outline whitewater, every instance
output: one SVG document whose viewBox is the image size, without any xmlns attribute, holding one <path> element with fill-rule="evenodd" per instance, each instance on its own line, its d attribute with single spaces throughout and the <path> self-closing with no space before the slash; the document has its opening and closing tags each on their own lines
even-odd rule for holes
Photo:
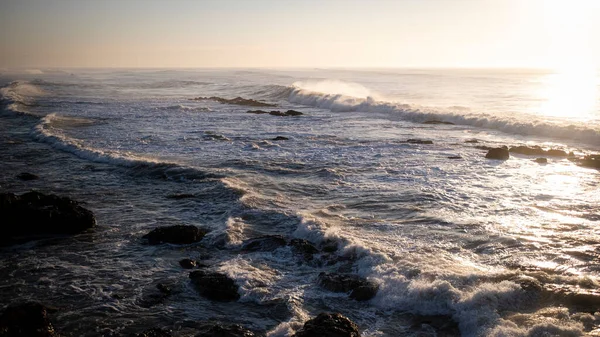
<svg viewBox="0 0 600 337">
<path fill-rule="evenodd" d="M 96 214 L 98 226 L 94 231 L 72 237 L 46 238 L 0 249 L 0 307 L 32 299 L 60 308 L 54 316 L 57 330 L 71 336 L 120 336 L 155 326 L 170 329 L 176 336 L 192 336 L 201 322 L 234 322 L 269 336 L 291 336 L 307 320 L 321 312 L 339 312 L 356 322 L 363 336 L 577 336 L 600 334 L 599 213 L 600 206 L 599 169 L 582 166 L 572 158 L 600 153 L 600 77 L 582 79 L 542 70 L 374 69 L 145 69 L 41 69 L 0 73 L 0 117 L 0 192 L 24 193 L 31 190 L 73 196 Z M 211 302 L 197 293 L 177 261 L 191 257 L 232 278 L 239 286 L 240 300 L 230 303 Z M 353 273 L 378 284 L 377 294 L 366 302 L 324 289 L 317 281 L 321 272 Z M 210 230 L 200 244 L 147 246 L 140 238 L 155 227 L 180 224 L 193 225 Z M 329 247 L 305 261 L 287 245 L 269 251 L 241 252 L 244 241 L 266 235 L 280 235 L 288 240 L 303 239 L 318 247 Z M 537 156 L 512 153 L 508 161 L 485 159 L 487 148 L 519 145 L 564 151 L 571 156 L 547 156 L 547 164 L 536 162 Z M 169 284 L 174 292 L 162 302 L 152 301 L 157 282 Z M 23 181 L 16 177 L 22 171 L 39 175 L 39 180 Z M 299 113 L 275 115 L 270 111 Z"/>
</svg>

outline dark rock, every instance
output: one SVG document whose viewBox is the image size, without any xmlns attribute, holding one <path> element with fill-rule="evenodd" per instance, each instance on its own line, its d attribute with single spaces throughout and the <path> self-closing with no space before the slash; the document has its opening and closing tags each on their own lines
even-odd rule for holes
<svg viewBox="0 0 600 337">
<path fill-rule="evenodd" d="M 37 236 L 61 234 L 76 234 L 95 226 L 96 220 L 92 212 L 80 206 L 78 202 L 71 199 L 50 194 L 46 195 L 38 192 L 32 191 L 19 196 L 11 193 L 0 193 L 0 241 L 9 241 L 19 237 L 30 239 Z"/>
<path fill-rule="evenodd" d="M 272 107 L 276 106 L 276 105 L 258 101 L 251 99 L 245 99 L 241 97 L 237 97 L 233 99 L 227 99 L 219 97 L 214 96 L 210 97 L 202 97 L 194 98 L 193 100 L 205 101 L 208 100 L 215 101 L 224 104 L 241 105 L 245 106 L 266 107 Z"/>
<path fill-rule="evenodd" d="M 281 247 L 285 246 L 287 243 L 285 238 L 279 235 L 268 235 L 246 240 L 243 244 L 241 250 L 245 252 L 267 251 L 271 251 Z"/>
<path fill-rule="evenodd" d="M 232 279 L 223 274 L 215 272 L 210 272 L 199 270 L 190 273 L 189 277 L 197 290 L 201 295 L 211 300 L 220 301 L 235 301 L 239 299 L 238 286 Z"/>
<path fill-rule="evenodd" d="M 197 266 L 197 262 L 195 260 L 189 259 L 186 258 L 179 261 L 180 266 L 185 269 L 192 269 L 196 267 Z"/>
<path fill-rule="evenodd" d="M 211 325 L 205 328 L 205 331 L 198 334 L 194 337 L 253 337 L 258 336 L 253 332 L 238 325 L 231 325 L 227 326 L 215 324 L 216 325 Z"/>
<path fill-rule="evenodd" d="M 292 239 L 289 245 L 292 247 L 292 251 L 297 254 L 301 254 L 304 258 L 306 260 L 312 260 L 313 254 L 319 253 L 318 252 L 318 250 L 313 244 L 306 240 L 302 239 Z"/>
<path fill-rule="evenodd" d="M 170 295 L 172 292 L 171 288 L 169 286 L 162 283 L 158 283 L 156 287 L 162 293 L 166 295 Z"/>
<path fill-rule="evenodd" d="M 324 252 L 331 253 L 332 253 L 338 250 L 338 244 L 336 241 L 328 239 L 322 243 L 322 247 L 321 248 Z"/>
<path fill-rule="evenodd" d="M 17 175 L 18 180 L 19 179 L 25 181 L 27 181 L 39 179 L 39 176 L 27 172 L 23 172 Z"/>
<path fill-rule="evenodd" d="M 178 200 L 182 199 L 195 198 L 195 196 L 194 194 L 190 194 L 182 193 L 180 194 L 172 194 L 165 196 L 169 199 L 173 199 Z"/>
<path fill-rule="evenodd" d="M 374 297 L 378 290 L 378 285 L 366 279 L 354 274 L 329 273 L 322 273 L 319 274 L 318 281 L 319 285 L 325 289 L 334 292 L 351 292 L 350 297 L 351 298 L 361 301 L 368 300 Z"/>
<path fill-rule="evenodd" d="M 170 337 L 172 336 L 171 332 L 160 328 L 153 328 L 143 332 L 135 334 L 132 334 L 129 336 L 134 337 Z"/>
<path fill-rule="evenodd" d="M 434 336 L 439 337 L 452 337 L 461 336 L 459 328 L 457 323 L 453 320 L 451 316 L 439 315 L 433 316 L 415 316 L 412 320 L 411 330 L 416 331 L 418 336 L 425 335 L 423 336 L 432 335 L 431 330 L 435 331 Z M 422 334 L 418 333 L 422 331 Z"/>
<path fill-rule="evenodd" d="M 273 141 L 282 141 L 289 140 L 289 138 L 281 136 L 277 136 L 277 137 L 270 139 Z"/>
<path fill-rule="evenodd" d="M 294 337 L 361 337 L 357 325 L 346 317 L 338 313 L 321 313 L 316 317 L 306 322 L 301 330 L 300 330 L 292 336 Z"/>
<path fill-rule="evenodd" d="M 468 139 L 470 140 L 466 140 L 465 143 L 478 143 L 480 142 L 476 139 Z"/>
<path fill-rule="evenodd" d="M 23 336 L 32 337 L 47 337 L 58 336 L 48 318 L 48 308 L 38 303 L 32 302 L 10 306 L 6 308 L 0 317 L 0 336 L 5 337 L 19 337 Z"/>
<path fill-rule="evenodd" d="M 485 157 L 489 159 L 503 160 L 507 160 L 510 157 L 508 149 L 507 150 L 505 147 L 493 148 L 489 150 Z"/>
<path fill-rule="evenodd" d="M 413 139 L 409 139 L 405 142 L 412 144 L 433 144 L 433 141 L 429 140 Z"/>
<path fill-rule="evenodd" d="M 274 111 L 254 110 L 250 110 L 246 112 L 248 113 L 255 114 L 267 114 L 275 116 L 299 116 L 304 114 L 300 112 L 293 110 L 288 110 L 284 112 L 275 110 Z"/>
<path fill-rule="evenodd" d="M 574 159 L 575 162 L 582 166 L 600 169 L 600 155 L 588 155 L 581 159 Z"/>
<path fill-rule="evenodd" d="M 551 149 L 546 151 L 546 155 L 550 156 L 565 157 L 569 156 L 569 155 L 566 151 L 555 149 Z"/>
<path fill-rule="evenodd" d="M 547 158 L 540 157 L 542 158 L 536 158 L 535 161 L 537 163 L 544 164 L 548 163 L 548 162 Z"/>
<path fill-rule="evenodd" d="M 462 159 L 462 157 L 460 156 L 450 156 L 446 158 L 450 159 Z"/>
<path fill-rule="evenodd" d="M 534 146 L 530 147 L 526 146 L 517 146 L 515 147 L 511 147 L 509 151 L 512 153 L 516 153 L 525 155 L 548 156 L 553 156 L 566 157 L 569 155 L 565 151 L 556 149 L 545 150 L 538 146 Z"/>
<path fill-rule="evenodd" d="M 440 124 L 447 125 L 454 125 L 454 123 L 450 122 L 435 120 L 431 120 L 423 122 L 423 124 L 431 124 L 436 125 Z"/>
<path fill-rule="evenodd" d="M 206 235 L 207 231 L 192 225 L 173 225 L 175 226 L 160 227 L 153 230 L 142 237 L 148 240 L 149 245 L 155 245 L 164 243 L 179 244 L 188 244 L 198 242 Z"/>
</svg>

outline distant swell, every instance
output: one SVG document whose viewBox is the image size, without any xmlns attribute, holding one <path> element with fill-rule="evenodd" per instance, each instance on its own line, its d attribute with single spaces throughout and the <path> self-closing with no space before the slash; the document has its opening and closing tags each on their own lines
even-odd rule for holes
<svg viewBox="0 0 600 337">
<path fill-rule="evenodd" d="M 420 109 L 409 105 L 383 101 L 370 96 L 357 97 L 341 94 L 324 93 L 293 86 L 290 90 L 288 102 L 330 110 L 334 112 L 367 112 L 387 114 L 405 120 L 420 123 L 430 120 L 435 120 L 449 122 L 460 125 L 467 125 L 484 128 L 493 129 L 512 134 L 541 136 L 562 139 L 574 140 L 591 144 L 600 144 L 600 130 L 583 126 L 553 124 L 541 121 L 532 120 L 528 122 L 521 122 L 487 114 L 462 114 L 455 112 L 428 111 L 424 109 Z"/>
</svg>

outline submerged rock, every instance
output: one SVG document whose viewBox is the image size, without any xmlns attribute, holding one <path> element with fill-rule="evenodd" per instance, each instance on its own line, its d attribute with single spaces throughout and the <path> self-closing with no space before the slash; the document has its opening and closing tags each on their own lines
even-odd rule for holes
<svg viewBox="0 0 600 337">
<path fill-rule="evenodd" d="M 548 162 L 547 158 L 540 157 L 542 158 L 536 158 L 535 161 L 537 163 L 544 164 L 548 163 Z"/>
<path fill-rule="evenodd" d="M 450 122 L 435 120 L 429 120 L 422 123 L 424 124 L 428 124 L 439 125 L 437 124 L 446 125 L 454 125 L 454 123 Z"/>
<path fill-rule="evenodd" d="M 155 245 L 164 243 L 179 244 L 189 244 L 199 242 L 206 235 L 207 231 L 192 225 L 173 225 L 175 226 L 160 227 L 153 230 L 142 237 L 148 240 L 149 245 Z"/>
<path fill-rule="evenodd" d="M 35 180 L 39 179 L 39 176 L 27 172 L 23 172 L 17 175 L 18 180 L 19 179 L 25 181 Z"/>
<path fill-rule="evenodd" d="M 229 326 L 215 324 L 204 328 L 205 330 L 194 337 L 254 337 L 258 335 L 251 331 L 239 325 L 227 325 Z"/>
<path fill-rule="evenodd" d="M 505 160 L 509 159 L 510 155 L 508 149 L 505 147 L 502 147 L 498 148 L 493 148 L 489 150 L 485 157 L 485 158 L 492 159 L 501 160 Z"/>
<path fill-rule="evenodd" d="M 143 332 L 135 334 L 132 334 L 129 336 L 134 337 L 170 337 L 172 336 L 171 332 L 160 328 L 153 328 Z"/>
<path fill-rule="evenodd" d="M 243 244 L 241 250 L 245 252 L 270 251 L 274 250 L 281 247 L 285 246 L 287 243 L 286 239 L 282 236 L 278 235 L 268 235 L 246 240 Z"/>
<path fill-rule="evenodd" d="M 459 159 L 462 159 L 462 157 L 460 156 L 449 156 L 446 158 L 455 160 Z"/>
<path fill-rule="evenodd" d="M 359 276 L 353 274 L 331 273 L 320 273 L 318 279 L 319 285 L 325 289 L 334 292 L 350 292 L 350 298 L 360 301 L 369 300 L 375 296 L 379 288 L 377 284 Z"/>
<path fill-rule="evenodd" d="M 360 337 L 357 325 L 346 317 L 338 313 L 321 313 L 316 317 L 308 321 L 304 324 L 303 328 L 294 334 L 293 337 L 325 337 L 323 336 L 332 337 Z"/>
<path fill-rule="evenodd" d="M 281 136 L 277 136 L 277 137 L 271 139 L 271 141 L 282 141 L 289 140 L 289 138 Z"/>
<path fill-rule="evenodd" d="M 49 309 L 41 304 L 34 302 L 27 302 L 29 303 L 20 304 L 7 307 L 0 317 L 0 336 L 5 337 L 18 337 L 22 336 L 33 337 L 47 337 L 58 336 L 49 320 L 48 315 Z"/>
<path fill-rule="evenodd" d="M 211 272 L 200 270 L 190 272 L 189 276 L 193 284 L 201 296 L 205 297 L 211 300 L 220 301 L 237 301 L 240 297 L 238 291 L 239 287 L 235 282 L 235 281 L 224 274 L 215 272 Z"/>
<path fill-rule="evenodd" d="M 277 105 L 263 102 L 251 99 L 245 99 L 241 97 L 237 97 L 232 99 L 227 99 L 214 96 L 209 97 L 198 97 L 191 100 L 205 101 L 209 100 L 218 102 L 224 104 L 241 105 L 245 106 L 266 107 L 274 107 Z"/>
<path fill-rule="evenodd" d="M 78 202 L 66 197 L 61 197 L 51 194 L 47 195 L 33 191 L 20 196 L 10 193 L 0 193 L 0 242 L 20 238 L 30 239 L 38 236 L 64 234 L 77 234 L 95 226 L 96 220 L 92 212 L 80 206 Z"/>
<path fill-rule="evenodd" d="M 182 193 L 178 194 L 171 194 L 166 196 L 166 198 L 170 199 L 179 200 L 184 199 L 193 198 L 197 197 L 193 194 Z"/>
<path fill-rule="evenodd" d="M 433 141 L 429 140 L 415 139 L 409 139 L 405 142 L 412 144 L 429 144 L 427 145 L 433 144 Z"/>
</svg>

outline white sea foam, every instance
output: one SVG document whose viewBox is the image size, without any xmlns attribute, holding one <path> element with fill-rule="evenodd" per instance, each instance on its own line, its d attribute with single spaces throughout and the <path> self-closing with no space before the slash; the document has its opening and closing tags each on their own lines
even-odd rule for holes
<svg viewBox="0 0 600 337">
<path fill-rule="evenodd" d="M 467 110 L 448 109 L 448 111 L 408 105 L 384 100 L 360 85 L 336 81 L 309 82 L 296 82 L 288 98 L 289 102 L 330 110 L 334 112 L 366 112 L 386 114 L 391 117 L 420 123 L 432 120 L 448 122 L 460 125 L 466 125 L 498 130 L 513 134 L 542 136 L 554 138 L 575 140 L 593 144 L 600 144 L 600 129 L 583 125 L 570 124 L 566 125 L 556 124 L 534 118 L 509 118 L 501 116 L 482 113 L 474 113 Z"/>
</svg>

